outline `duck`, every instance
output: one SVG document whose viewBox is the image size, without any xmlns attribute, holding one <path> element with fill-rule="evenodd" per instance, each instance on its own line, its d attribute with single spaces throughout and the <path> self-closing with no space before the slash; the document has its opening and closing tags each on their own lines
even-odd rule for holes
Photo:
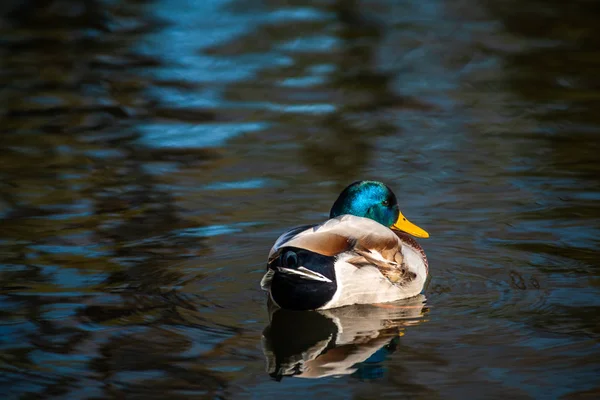
<svg viewBox="0 0 600 400">
<path fill-rule="evenodd" d="M 428 238 L 430 234 L 410 221 L 400 211 L 397 198 L 391 189 L 383 182 L 363 180 L 352 183 L 342 191 L 330 210 L 329 219 L 321 223 L 297 226 L 281 234 L 272 247 L 268 256 L 266 271 L 260 283 L 262 289 L 268 293 L 269 300 L 275 307 L 298 311 L 331 309 L 356 304 L 381 304 L 409 298 L 419 295 L 428 279 L 429 267 L 425 251 L 414 238 Z"/>
</svg>

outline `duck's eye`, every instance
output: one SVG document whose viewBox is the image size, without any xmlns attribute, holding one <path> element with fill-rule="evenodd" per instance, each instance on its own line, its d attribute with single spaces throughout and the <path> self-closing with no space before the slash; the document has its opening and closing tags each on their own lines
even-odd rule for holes
<svg viewBox="0 0 600 400">
<path fill-rule="evenodd" d="M 283 261 L 284 267 L 289 268 L 296 268 L 298 263 L 298 259 L 296 253 L 292 251 L 287 251 L 283 256 Z"/>
<path fill-rule="evenodd" d="M 390 205 L 390 202 L 388 200 L 384 200 L 382 203 L 382 205 L 386 206 L 386 207 Z"/>
</svg>

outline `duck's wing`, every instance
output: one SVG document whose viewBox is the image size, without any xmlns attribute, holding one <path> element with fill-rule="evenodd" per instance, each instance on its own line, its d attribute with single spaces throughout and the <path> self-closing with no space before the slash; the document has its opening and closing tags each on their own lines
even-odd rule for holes
<svg viewBox="0 0 600 400">
<path fill-rule="evenodd" d="M 424 250 L 421 246 L 413 237 L 406 233 L 394 230 L 393 232 L 398 236 L 403 245 L 408 247 L 414 251 L 421 259 L 424 265 L 427 272 L 428 272 L 428 260 Z"/>
<path fill-rule="evenodd" d="M 320 225 L 306 226 L 295 228 L 283 234 L 276 242 L 269 255 L 269 262 L 279 255 L 281 249 L 285 247 L 295 247 L 304 249 L 327 256 L 335 256 L 347 252 L 352 252 L 354 257 L 346 261 L 359 267 L 363 265 L 375 265 L 384 269 L 395 268 L 402 263 L 401 242 L 394 232 L 388 228 L 370 219 L 349 215 L 343 215 L 329 220 Z"/>
</svg>

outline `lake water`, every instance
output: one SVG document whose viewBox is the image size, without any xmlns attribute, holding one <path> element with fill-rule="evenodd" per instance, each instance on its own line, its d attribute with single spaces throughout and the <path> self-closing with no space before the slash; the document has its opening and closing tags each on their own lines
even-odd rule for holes
<svg viewBox="0 0 600 400">
<path fill-rule="evenodd" d="M 0 388 L 5 398 L 170 398 L 270 398 L 303 399 L 440 398 L 583 399 L 600 397 L 600 111 L 600 3 L 592 1 L 293 0 L 49 1 L 6 1 L 0 8 Z M 357 179 L 378 179 L 393 187 L 405 215 L 432 235 L 421 242 L 430 260 L 431 282 L 422 295 L 387 308 L 363 306 L 303 314 L 269 310 L 259 284 L 271 244 L 288 227 L 325 220 L 335 198 L 346 185 Z"/>
</svg>

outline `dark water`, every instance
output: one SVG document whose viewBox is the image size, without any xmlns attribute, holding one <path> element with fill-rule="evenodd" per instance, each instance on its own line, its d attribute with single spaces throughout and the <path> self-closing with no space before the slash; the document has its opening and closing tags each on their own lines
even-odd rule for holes
<svg viewBox="0 0 600 400">
<path fill-rule="evenodd" d="M 2 2 L 0 32 L 0 388 L 5 398 L 356 398 L 516 398 L 571 399 L 600 397 L 600 162 L 600 52 L 599 3 L 595 1 L 532 0 L 478 1 L 290 0 L 87 1 L 32 0 Z M 395 308 L 353 307 L 321 313 L 268 313 L 259 284 L 268 251 L 275 238 L 287 227 L 323 220 L 339 191 L 353 179 L 380 179 L 394 188 L 406 216 L 432 233 L 424 242 L 433 278 L 423 297 L 398 303 Z"/>
</svg>

